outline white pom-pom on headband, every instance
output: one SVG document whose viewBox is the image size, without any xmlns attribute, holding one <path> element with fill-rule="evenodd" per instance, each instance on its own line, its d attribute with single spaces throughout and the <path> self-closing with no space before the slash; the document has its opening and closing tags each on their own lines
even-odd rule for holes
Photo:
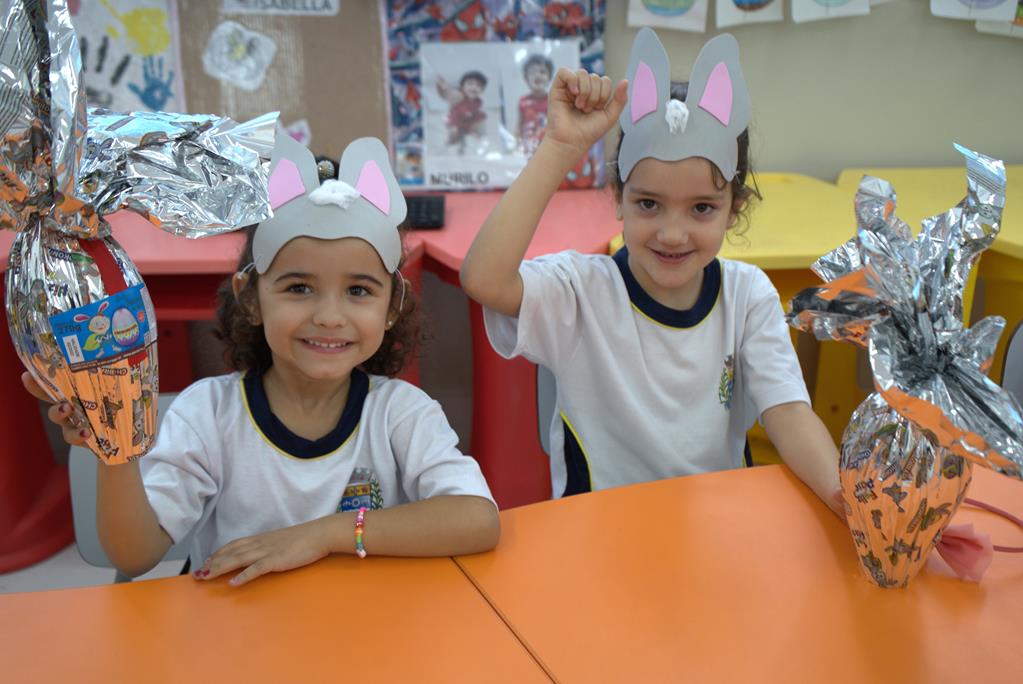
<svg viewBox="0 0 1023 684">
<path fill-rule="evenodd" d="M 376 138 L 361 138 L 354 141 L 345 149 L 340 162 L 338 180 L 330 179 L 321 185 L 315 160 L 311 152 L 280 129 L 272 158 L 268 188 L 274 215 L 258 225 L 253 242 L 254 267 L 261 274 L 266 272 L 277 253 L 288 242 L 297 237 L 328 239 L 355 237 L 365 240 L 375 249 L 389 274 L 396 272 L 401 256 L 401 243 L 397 227 L 404 221 L 407 211 L 406 203 L 390 167 L 386 147 Z"/>
<path fill-rule="evenodd" d="M 620 116 L 623 137 L 618 159 L 619 177 L 625 182 L 637 162 L 648 157 L 666 161 L 676 161 L 692 157 L 703 157 L 712 162 L 730 182 L 735 176 L 738 157 L 737 137 L 749 126 L 751 111 L 749 97 L 739 61 L 738 44 L 730 34 L 722 34 L 707 42 L 698 56 L 691 73 L 686 103 L 671 99 L 670 67 L 666 52 L 653 30 L 644 27 L 638 33 L 634 42 L 626 75 L 629 81 L 629 105 Z"/>
</svg>

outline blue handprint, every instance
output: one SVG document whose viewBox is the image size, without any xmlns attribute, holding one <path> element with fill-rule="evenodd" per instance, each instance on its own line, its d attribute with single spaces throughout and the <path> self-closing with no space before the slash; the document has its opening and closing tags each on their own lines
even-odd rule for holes
<svg viewBox="0 0 1023 684">
<path fill-rule="evenodd" d="M 163 59 L 150 56 L 143 59 L 143 75 L 144 83 L 142 87 L 134 83 L 127 84 L 129 88 L 136 94 L 144 105 L 153 110 L 161 110 L 166 102 L 173 94 L 171 87 L 175 72 L 170 71 L 164 80 L 164 68 Z"/>
</svg>

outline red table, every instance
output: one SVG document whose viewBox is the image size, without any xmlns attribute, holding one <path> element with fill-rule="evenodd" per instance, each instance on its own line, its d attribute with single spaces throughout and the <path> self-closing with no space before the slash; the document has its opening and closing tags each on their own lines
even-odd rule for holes
<svg viewBox="0 0 1023 684">
<path fill-rule="evenodd" d="M 470 320 L 472 337 L 473 403 L 471 453 L 479 462 L 499 506 L 505 508 L 550 498 L 549 459 L 540 446 L 537 418 L 535 366 L 521 358 L 507 361 L 498 356 L 490 346 L 485 332 L 481 307 L 470 299 Z M 572 249 L 584 253 L 606 253 L 610 239 L 622 230 L 615 216 L 613 199 L 609 190 L 575 190 L 556 193 L 543 216 L 525 258 Z M 425 266 L 447 282 L 459 286 L 458 272 L 475 236 L 500 197 L 501 192 L 448 194 L 446 200 L 446 223 L 444 229 L 420 232 L 425 248 Z"/>
<path fill-rule="evenodd" d="M 24 371 L 7 333 L 5 312 L 0 337 L 0 381 L 6 389 L 5 410 L 0 413 L 0 432 L 6 445 L 0 452 L 0 574 L 32 564 L 70 544 L 74 539 L 66 468 L 53 460 L 36 401 L 21 389 L 20 375 Z M 213 320 L 216 308 L 215 291 L 224 278 L 235 271 L 245 235 L 237 232 L 194 240 L 178 237 L 157 229 L 134 213 L 121 212 L 110 217 L 114 235 L 143 275 L 157 314 L 162 390 L 178 392 L 193 381 L 187 326 L 188 321 Z M 419 291 L 423 246 L 417 234 L 406 237 L 407 258 L 404 274 Z M 11 231 L 0 231 L 0 270 L 6 270 L 7 256 L 15 236 Z M 401 377 L 418 383 L 418 364 L 412 364 Z"/>
</svg>

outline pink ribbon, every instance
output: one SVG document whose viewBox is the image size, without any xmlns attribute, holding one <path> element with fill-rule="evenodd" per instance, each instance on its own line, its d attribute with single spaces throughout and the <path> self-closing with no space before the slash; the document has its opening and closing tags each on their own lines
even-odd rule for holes
<svg viewBox="0 0 1023 684">
<path fill-rule="evenodd" d="M 937 552 L 959 578 L 978 583 L 991 563 L 994 551 L 1013 553 L 1023 553 L 1023 547 L 1009 547 L 992 544 L 988 535 L 974 531 L 972 523 L 948 525 L 942 533 L 941 538 L 936 547 Z M 966 498 L 965 503 L 1002 516 L 1023 528 L 1023 520 L 997 507 L 972 499 Z"/>
</svg>

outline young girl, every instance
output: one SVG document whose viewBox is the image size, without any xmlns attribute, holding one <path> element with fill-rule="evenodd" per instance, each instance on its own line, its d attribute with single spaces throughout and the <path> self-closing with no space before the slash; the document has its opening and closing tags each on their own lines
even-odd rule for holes
<svg viewBox="0 0 1023 684">
<path fill-rule="evenodd" d="M 315 160 L 306 149 L 281 132 L 272 163 L 270 198 L 276 214 L 250 232 L 238 272 L 220 292 L 219 322 L 236 373 L 197 381 L 176 398 L 162 421 L 154 448 L 138 462 L 99 468 L 97 524 L 105 551 L 118 569 L 134 577 L 158 563 L 172 544 L 198 525 L 191 553 L 197 579 L 210 579 L 241 569 L 230 582 L 239 585 L 266 573 L 300 567 L 332 553 L 438 556 L 478 552 L 494 547 L 500 534 L 496 507 L 475 460 L 457 451 L 457 438 L 437 403 L 411 384 L 384 376 L 398 373 L 416 344 L 413 295 L 398 269 L 402 249 L 398 228 L 407 210 L 381 142 L 370 137 L 354 141 L 342 156 L 339 181 L 319 182 Z M 51 406 L 50 417 L 63 426 L 66 441 L 80 444 L 89 432 L 75 429 L 70 405 Z M 23 379 L 36 396 L 46 397 L 25 375 Z"/>
<path fill-rule="evenodd" d="M 552 370 L 557 380 L 557 412 L 551 428 L 552 491 L 558 496 L 674 476 L 743 467 L 746 430 L 759 418 L 787 465 L 834 510 L 840 510 L 837 449 L 811 408 L 775 290 L 765 274 L 755 266 L 716 258 L 727 230 L 734 226 L 750 197 L 747 128 L 750 108 L 734 38 L 726 34 L 708 42 L 695 64 L 685 102 L 670 98 L 669 60 L 654 32 L 645 28 L 637 35 L 626 80 L 613 87 L 609 79 L 580 71 L 558 70 L 550 93 L 547 132 L 537 152 L 485 222 L 464 263 L 460 278 L 465 291 L 485 307 L 485 321 L 492 346 L 505 358 L 521 355 Z M 566 252 L 521 262 L 544 208 L 569 168 L 620 118 L 622 127 L 614 192 L 626 246 L 613 257 Z"/>
</svg>

